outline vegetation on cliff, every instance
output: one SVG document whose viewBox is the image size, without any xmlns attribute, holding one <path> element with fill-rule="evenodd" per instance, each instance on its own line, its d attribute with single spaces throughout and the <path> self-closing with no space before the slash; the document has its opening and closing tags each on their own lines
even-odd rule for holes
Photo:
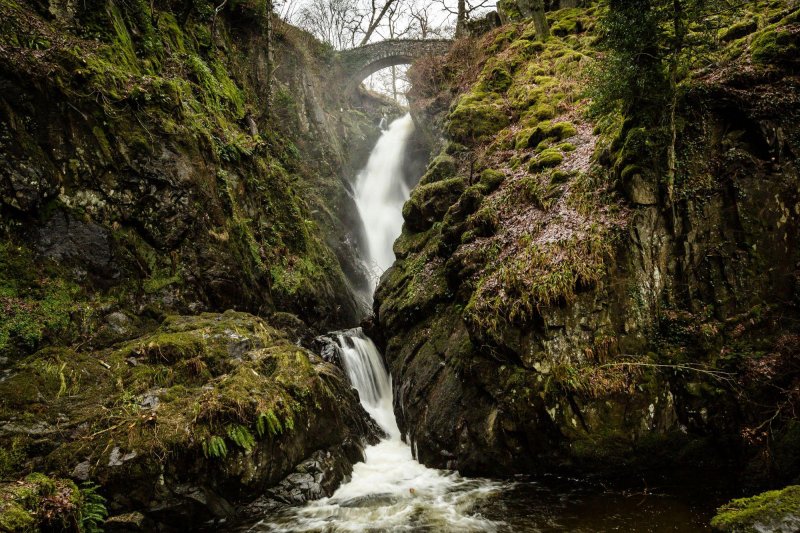
<svg viewBox="0 0 800 533">
<path fill-rule="evenodd" d="M 351 234 L 354 205 L 344 180 L 376 134 L 380 102 L 365 96 L 361 110 L 350 110 L 347 96 L 327 89 L 336 79 L 337 62 L 328 49 L 307 34 L 272 18 L 266 2 L 151 1 L 28 2 L 1 0 L 0 9 L 0 285 L 0 529 L 68 528 L 89 531 L 103 519 L 84 504 L 95 489 L 77 487 L 71 480 L 98 482 L 116 520 L 154 528 L 159 520 L 184 527 L 235 513 L 234 507 L 275 485 L 316 452 L 324 454 L 305 469 L 313 473 L 319 495 L 331 491 L 361 456 L 362 441 L 374 433 L 341 371 L 294 343 L 325 329 L 354 323 L 365 311 L 357 293 L 369 284 L 358 262 L 358 235 Z"/>
<path fill-rule="evenodd" d="M 457 42 L 447 58 L 418 66 L 412 71 L 414 112 L 447 137 L 403 212 L 407 223 L 395 247 L 398 260 L 379 285 L 375 308 L 392 370 L 407 387 L 397 394 L 406 427 L 426 463 L 489 473 L 567 469 L 614 475 L 622 464 L 646 470 L 686 461 L 708 468 L 749 461 L 748 474 L 790 480 L 797 475 L 795 396 L 798 383 L 797 350 L 789 347 L 797 333 L 797 117 L 800 94 L 796 75 L 797 5 L 777 0 L 734 11 L 699 4 L 682 14 L 659 2 L 571 8 L 547 13 L 552 35 L 544 39 L 531 21 L 510 23 L 476 39 Z"/>
</svg>

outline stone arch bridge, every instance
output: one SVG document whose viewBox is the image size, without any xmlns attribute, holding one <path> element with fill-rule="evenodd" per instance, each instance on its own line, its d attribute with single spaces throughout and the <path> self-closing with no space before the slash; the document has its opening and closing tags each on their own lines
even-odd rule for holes
<svg viewBox="0 0 800 533">
<path fill-rule="evenodd" d="M 390 39 L 339 52 L 348 89 L 352 91 L 356 89 L 361 82 L 370 75 L 384 68 L 404 64 L 409 64 L 418 58 L 430 55 L 444 55 L 450 48 L 452 41 L 441 39 Z"/>
</svg>

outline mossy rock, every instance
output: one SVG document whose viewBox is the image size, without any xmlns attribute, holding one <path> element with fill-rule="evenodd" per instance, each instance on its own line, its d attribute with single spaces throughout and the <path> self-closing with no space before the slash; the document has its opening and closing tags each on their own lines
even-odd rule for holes
<svg viewBox="0 0 800 533">
<path fill-rule="evenodd" d="M 553 149 L 547 149 L 540 153 L 535 160 L 532 161 L 529 166 L 529 171 L 533 172 L 537 172 L 543 169 L 558 166 L 564 159 L 562 154 L 560 151 Z"/>
<path fill-rule="evenodd" d="M 94 496 L 90 499 L 70 480 L 51 478 L 42 474 L 36 473 L 28 475 L 25 479 L 6 484 L 0 484 L 0 531 L 17 532 L 58 531 L 95 531 L 102 523 L 107 514 L 102 498 Z M 88 489 L 87 494 L 95 495 L 93 489 Z"/>
<path fill-rule="evenodd" d="M 496 61 L 485 67 L 480 82 L 481 89 L 487 92 L 501 94 L 506 92 L 513 82 L 513 78 L 507 66 Z"/>
<path fill-rule="evenodd" d="M 492 93 L 483 93 L 479 92 L 475 94 L 471 93 L 462 97 L 448 117 L 446 128 L 448 134 L 457 141 L 479 141 L 487 139 L 507 126 L 510 121 L 503 98 L 499 95 Z"/>
<path fill-rule="evenodd" d="M 544 44 L 540 41 L 532 41 L 524 39 L 519 39 L 515 41 L 508 47 L 508 51 L 514 54 L 514 56 L 520 59 L 529 59 L 545 50 Z"/>
<path fill-rule="evenodd" d="M 455 176 L 456 170 L 456 160 L 450 155 L 444 153 L 437 156 L 429 165 L 424 175 L 420 178 L 419 185 L 426 185 L 447 179 Z"/>
<path fill-rule="evenodd" d="M 749 498 L 736 499 L 720 507 L 711 522 L 712 527 L 718 531 L 728 533 L 747 533 L 755 531 L 769 531 L 779 533 L 792 533 L 800 530 L 800 486 L 795 485 L 779 490 L 768 491 Z"/>
<path fill-rule="evenodd" d="M 515 142 L 515 146 L 518 150 L 526 148 L 537 147 L 543 142 L 547 141 L 549 143 L 556 142 L 573 136 L 577 134 L 577 130 L 574 125 L 568 122 L 562 122 L 552 123 L 548 121 L 540 122 L 535 128 L 528 128 L 524 129 L 518 133 Z"/>
<path fill-rule="evenodd" d="M 571 34 L 579 33 L 585 30 L 583 17 L 583 8 L 567 8 L 559 11 L 554 14 L 556 19 L 551 25 L 550 30 L 553 35 L 562 37 Z"/>
<path fill-rule="evenodd" d="M 756 31 L 758 27 L 757 20 L 752 19 L 739 22 L 718 31 L 718 39 L 723 42 L 732 41 L 743 37 Z"/>
<path fill-rule="evenodd" d="M 505 178 L 505 174 L 501 172 L 491 169 L 485 169 L 481 174 L 479 183 L 484 189 L 484 193 L 488 194 L 494 191 L 501 185 Z"/>
<path fill-rule="evenodd" d="M 466 188 L 466 178 L 456 177 L 416 187 L 403 208 L 403 217 L 409 228 L 415 231 L 421 231 L 427 229 L 435 222 L 441 220 L 447 211 L 458 199 Z"/>
<path fill-rule="evenodd" d="M 750 45 L 751 55 L 754 61 L 761 63 L 769 63 L 780 62 L 785 60 L 790 61 L 797 60 L 800 50 L 800 32 L 798 32 L 796 27 L 784 26 L 778 26 L 780 27 L 768 29 L 758 34 L 753 40 Z"/>
</svg>

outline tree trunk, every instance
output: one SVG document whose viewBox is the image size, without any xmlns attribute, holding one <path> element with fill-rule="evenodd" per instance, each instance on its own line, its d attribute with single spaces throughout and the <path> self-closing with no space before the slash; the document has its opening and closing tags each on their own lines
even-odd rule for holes
<svg viewBox="0 0 800 533">
<path fill-rule="evenodd" d="M 683 48 L 686 31 L 684 20 L 683 7 L 680 0 L 673 0 L 673 14 L 674 38 L 672 55 L 669 67 L 669 86 L 671 97 L 669 121 L 670 135 L 670 142 L 667 149 L 667 193 L 670 206 L 673 202 L 674 186 L 677 170 L 676 144 L 677 140 L 676 110 L 677 106 L 678 93 L 678 67 Z"/>
<path fill-rule="evenodd" d="M 456 30 L 456 37 L 463 35 L 466 29 L 467 16 L 466 7 L 466 0 L 458 0 L 458 8 Z"/>
<path fill-rule="evenodd" d="M 540 40 L 546 40 L 549 36 L 549 27 L 547 22 L 543 0 L 532 0 L 532 16 L 536 33 Z"/>
<path fill-rule="evenodd" d="M 391 6 L 396 0 L 386 0 L 385 4 L 376 18 L 372 21 L 359 45 L 360 46 L 367 44 L 372 35 L 379 25 L 382 19 L 388 10 Z"/>
<path fill-rule="evenodd" d="M 392 91 L 394 100 L 397 101 L 397 80 L 396 67 L 392 65 L 391 69 Z"/>
</svg>

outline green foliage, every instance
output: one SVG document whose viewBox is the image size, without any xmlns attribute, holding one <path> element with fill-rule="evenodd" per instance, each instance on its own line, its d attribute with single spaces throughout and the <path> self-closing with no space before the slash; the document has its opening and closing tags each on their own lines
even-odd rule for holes
<svg viewBox="0 0 800 533">
<path fill-rule="evenodd" d="M 251 452 L 255 445 L 255 438 L 245 426 L 238 424 L 229 425 L 226 432 L 229 439 L 238 446 L 247 452 Z"/>
<path fill-rule="evenodd" d="M 202 446 L 205 457 L 210 458 L 226 458 L 228 451 L 224 438 L 215 435 L 208 438 L 209 439 L 204 440 Z"/>
<path fill-rule="evenodd" d="M 273 437 L 283 433 L 284 428 L 279 419 L 272 410 L 270 410 L 259 413 L 256 419 L 255 425 L 258 436 L 262 438 L 266 435 Z M 293 419 L 290 423 L 293 429 Z"/>
<path fill-rule="evenodd" d="M 79 530 L 83 533 L 99 533 L 103 531 L 102 526 L 108 516 L 108 511 L 106 507 L 106 499 L 98 493 L 99 486 L 92 483 L 84 483 L 80 488 L 80 494 L 81 504 L 79 508 Z"/>
<path fill-rule="evenodd" d="M 76 286 L 60 278 L 51 276 L 35 265 L 31 252 L 27 248 L 15 246 L 6 242 L 0 242 L 0 353 L 30 352 L 36 349 L 45 338 L 65 334 L 71 323 L 70 313 L 76 308 L 75 298 L 80 290 Z"/>
<path fill-rule="evenodd" d="M 24 461 L 26 456 L 24 447 L 19 439 L 13 439 L 9 446 L 0 446 L 0 480 L 8 478 L 18 471 Z"/>
<path fill-rule="evenodd" d="M 588 91 L 592 101 L 591 111 L 595 114 L 608 114 L 620 109 L 625 115 L 635 114 L 649 117 L 653 120 L 660 115 L 669 97 L 669 87 L 663 62 L 666 54 L 665 45 L 668 37 L 665 31 L 663 18 L 665 13 L 658 4 L 662 0 L 610 0 L 608 8 L 600 18 L 601 45 L 606 51 L 605 58 L 594 67 Z"/>
</svg>

